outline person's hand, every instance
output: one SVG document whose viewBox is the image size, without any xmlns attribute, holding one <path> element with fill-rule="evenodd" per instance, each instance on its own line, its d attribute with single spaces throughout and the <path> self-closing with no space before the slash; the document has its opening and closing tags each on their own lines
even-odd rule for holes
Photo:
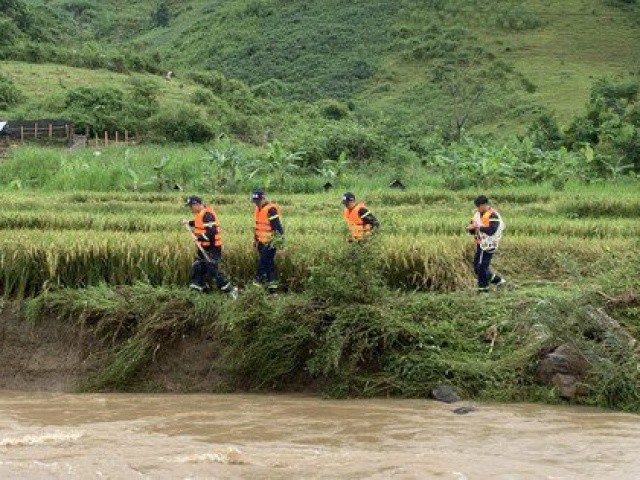
<svg viewBox="0 0 640 480">
<path fill-rule="evenodd" d="M 188 220 L 184 218 L 181 221 L 181 222 L 183 225 L 187 225 L 189 224 L 189 220 Z"/>
<path fill-rule="evenodd" d="M 466 226 L 466 230 L 469 232 L 471 232 L 477 229 L 476 225 L 473 223 L 471 223 Z"/>
<path fill-rule="evenodd" d="M 282 259 L 286 257 L 286 250 L 282 249 L 280 249 L 276 251 L 276 257 L 280 259 Z"/>
</svg>

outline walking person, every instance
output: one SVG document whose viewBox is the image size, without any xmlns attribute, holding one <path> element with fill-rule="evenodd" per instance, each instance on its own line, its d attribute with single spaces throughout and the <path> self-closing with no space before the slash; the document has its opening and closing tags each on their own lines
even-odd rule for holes
<svg viewBox="0 0 640 480">
<path fill-rule="evenodd" d="M 358 242 L 363 241 L 371 236 L 375 229 L 379 228 L 380 224 L 376 217 L 372 213 L 363 202 L 357 203 L 355 195 L 350 192 L 346 192 L 342 198 L 342 204 L 344 205 L 343 216 L 349 227 L 350 231 L 348 242 Z"/>
<path fill-rule="evenodd" d="M 235 299 L 238 295 L 238 288 L 228 281 L 219 267 L 222 257 L 223 244 L 220 225 L 217 215 L 211 206 L 207 206 L 200 197 L 192 196 L 187 199 L 186 204 L 191 210 L 194 215 L 194 220 L 190 221 L 183 219 L 182 223 L 186 225 L 191 229 L 194 239 L 199 246 L 196 259 L 192 265 L 190 289 L 202 292 L 208 289 L 207 282 L 208 278 L 213 278 L 218 288 L 223 292 L 228 294 Z"/>
<path fill-rule="evenodd" d="M 284 247 L 284 230 L 281 219 L 280 209 L 276 204 L 269 201 L 266 197 L 264 190 L 258 189 L 252 193 L 252 201 L 255 206 L 255 227 L 254 244 L 258 254 L 256 281 L 259 284 L 266 286 L 268 293 L 272 294 L 276 294 L 278 290 L 278 282 L 275 261 L 276 254 L 278 250 Z"/>
<path fill-rule="evenodd" d="M 482 195 L 475 199 L 474 203 L 476 208 L 473 218 L 466 228 L 467 231 L 475 236 L 476 247 L 473 264 L 475 272 L 477 276 L 477 285 L 479 293 L 488 293 L 491 284 L 502 287 L 506 284 L 505 280 L 496 274 L 492 273 L 490 266 L 492 258 L 498 247 L 505 225 L 500 215 L 494 208 L 490 206 L 489 200 L 486 196 Z"/>
</svg>

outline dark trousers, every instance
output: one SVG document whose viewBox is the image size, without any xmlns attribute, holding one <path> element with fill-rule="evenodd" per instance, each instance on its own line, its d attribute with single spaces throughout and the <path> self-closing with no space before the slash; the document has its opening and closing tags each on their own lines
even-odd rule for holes
<svg viewBox="0 0 640 480">
<path fill-rule="evenodd" d="M 275 265 L 275 261 L 276 249 L 268 245 L 258 243 L 257 247 L 258 255 L 256 279 L 257 283 L 266 283 L 271 290 L 277 288 L 277 277 Z"/>
<path fill-rule="evenodd" d="M 229 283 L 221 270 L 220 271 L 219 264 L 222 259 L 222 252 L 220 248 L 210 248 L 205 250 L 211 262 L 207 261 L 198 249 L 198 255 L 192 266 L 191 277 L 191 282 L 201 287 L 205 287 L 208 279 L 213 278 L 218 288 L 223 289 L 229 285 Z"/>
<path fill-rule="evenodd" d="M 477 245 L 473 263 L 475 272 L 477 276 L 479 289 L 487 289 L 491 283 L 496 284 L 500 282 L 501 278 L 497 275 L 493 274 L 490 269 L 490 264 L 493 256 L 493 252 L 484 251 Z"/>
</svg>

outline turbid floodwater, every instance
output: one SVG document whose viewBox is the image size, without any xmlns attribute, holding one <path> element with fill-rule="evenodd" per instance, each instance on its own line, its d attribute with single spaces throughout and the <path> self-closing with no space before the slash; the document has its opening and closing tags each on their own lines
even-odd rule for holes
<svg viewBox="0 0 640 480">
<path fill-rule="evenodd" d="M 528 405 L 475 405 L 477 410 L 462 416 L 451 412 L 465 403 L 450 405 L 426 401 L 386 399 L 340 401 L 289 395 L 60 394 L 27 392 L 0 392 L 0 478 L 56 479 L 61 478 L 157 478 L 164 479 L 237 478 L 381 478 L 432 479 L 639 479 L 640 471 L 640 416 L 581 408 Z"/>
</svg>

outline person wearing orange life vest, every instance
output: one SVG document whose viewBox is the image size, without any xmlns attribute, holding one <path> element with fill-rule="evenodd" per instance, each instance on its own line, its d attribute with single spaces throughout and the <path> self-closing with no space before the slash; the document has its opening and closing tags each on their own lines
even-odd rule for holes
<svg viewBox="0 0 640 480">
<path fill-rule="evenodd" d="M 342 198 L 342 203 L 345 207 L 343 214 L 344 218 L 350 228 L 349 242 L 357 242 L 365 240 L 370 237 L 374 230 L 380 227 L 379 221 L 366 206 L 363 202 L 356 203 L 356 198 L 354 194 L 350 192 L 346 192 Z"/>
<path fill-rule="evenodd" d="M 207 289 L 207 277 L 212 277 L 221 291 L 228 294 L 235 299 L 238 295 L 238 289 L 227 280 L 218 265 L 222 259 L 222 237 L 218 217 L 212 207 L 205 205 L 202 199 L 196 196 L 192 196 L 187 199 L 186 204 L 194 214 L 194 221 L 188 221 L 184 218 L 183 223 L 189 225 L 195 238 L 206 254 L 198 248 L 197 257 L 192 266 L 190 289 L 203 292 Z"/>
<path fill-rule="evenodd" d="M 477 285 L 479 293 L 488 293 L 490 284 L 495 285 L 500 288 L 506 284 L 505 280 L 499 276 L 491 272 L 490 266 L 493 255 L 497 249 L 501 234 L 504 225 L 500 214 L 489 205 L 489 200 L 486 196 L 482 195 L 475 199 L 474 203 L 477 209 L 471 222 L 467 225 L 466 230 L 475 237 L 476 248 L 473 265 L 478 281 Z"/>
<path fill-rule="evenodd" d="M 256 283 L 267 286 L 267 291 L 271 294 L 276 294 L 278 289 L 278 285 L 275 261 L 275 257 L 278 249 L 284 247 L 284 229 L 282 224 L 280 210 L 277 205 L 267 200 L 264 190 L 258 189 L 252 193 L 252 201 L 255 206 L 255 227 L 254 244 L 257 250 L 258 255 L 256 279 Z"/>
</svg>

